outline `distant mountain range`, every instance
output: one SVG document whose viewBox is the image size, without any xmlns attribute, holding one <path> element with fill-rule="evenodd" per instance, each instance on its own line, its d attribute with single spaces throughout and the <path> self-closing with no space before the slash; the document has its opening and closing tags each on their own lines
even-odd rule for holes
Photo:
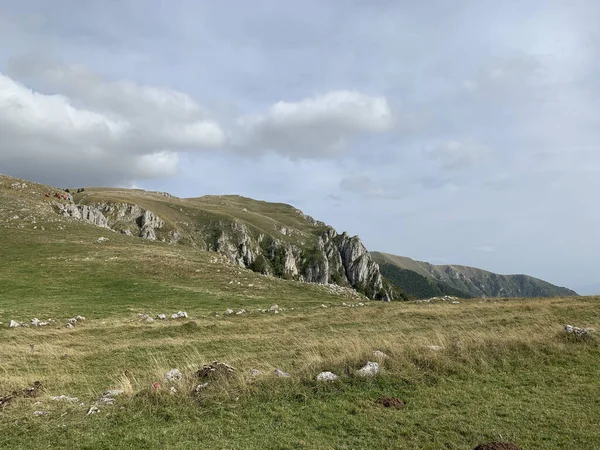
<svg viewBox="0 0 600 450">
<path fill-rule="evenodd" d="M 471 267 L 456 265 L 434 265 L 426 262 L 416 261 L 410 258 L 378 252 L 371 252 L 373 259 L 379 264 L 382 275 L 394 285 L 400 287 L 410 296 L 421 298 L 443 295 L 453 295 L 462 297 L 535 297 L 570 296 L 579 295 L 574 291 L 564 287 L 560 287 L 539 279 L 525 275 L 502 275 Z"/>
</svg>

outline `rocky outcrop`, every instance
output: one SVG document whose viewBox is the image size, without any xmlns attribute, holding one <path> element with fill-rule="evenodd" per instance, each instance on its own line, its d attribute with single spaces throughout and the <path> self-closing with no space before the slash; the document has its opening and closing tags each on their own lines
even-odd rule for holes
<svg viewBox="0 0 600 450">
<path fill-rule="evenodd" d="M 108 228 L 108 220 L 98 208 L 86 205 L 58 204 L 59 211 L 65 216 L 88 222 L 100 227 Z"/>
<path fill-rule="evenodd" d="M 150 240 L 157 240 L 156 231 L 165 225 L 164 221 L 151 211 L 145 210 L 143 214 L 139 220 L 139 224 L 141 229 L 140 233 L 140 237 Z"/>
</svg>

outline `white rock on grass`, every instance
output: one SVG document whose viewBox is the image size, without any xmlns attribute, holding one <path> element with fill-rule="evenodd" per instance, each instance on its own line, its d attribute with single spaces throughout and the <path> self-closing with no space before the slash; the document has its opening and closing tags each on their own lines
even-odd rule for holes
<svg viewBox="0 0 600 450">
<path fill-rule="evenodd" d="M 269 311 L 274 312 L 280 311 L 279 310 L 279 306 L 276 304 L 272 305 L 269 309 Z"/>
<path fill-rule="evenodd" d="M 377 350 L 373 352 L 373 356 L 380 359 L 385 359 L 390 357 L 385 353 L 379 350 Z"/>
<path fill-rule="evenodd" d="M 76 397 L 69 397 L 65 395 L 61 395 L 59 396 L 53 396 L 52 395 L 51 400 L 58 401 L 65 401 L 70 403 L 74 403 L 79 402 L 79 399 Z"/>
<path fill-rule="evenodd" d="M 100 410 L 99 408 L 95 406 L 91 406 L 88 411 L 87 414 L 88 415 L 96 414 L 96 413 L 100 412 Z"/>
<path fill-rule="evenodd" d="M 234 311 L 232 309 L 228 308 L 224 313 L 226 315 L 230 315 L 234 314 Z"/>
<path fill-rule="evenodd" d="M 154 321 L 155 320 L 151 317 L 148 317 L 144 320 L 148 323 L 153 323 Z"/>
<path fill-rule="evenodd" d="M 290 377 L 290 374 L 279 369 L 275 369 L 274 372 L 275 376 L 278 377 Z"/>
<path fill-rule="evenodd" d="M 181 318 L 188 318 L 188 316 L 187 312 L 183 311 L 179 311 L 177 314 L 178 317 Z"/>
<path fill-rule="evenodd" d="M 208 387 L 209 383 L 207 382 L 197 385 L 195 389 L 194 390 L 197 395 L 199 393 Z"/>
<path fill-rule="evenodd" d="M 338 376 L 333 373 L 329 371 L 325 371 L 323 372 L 322 372 L 316 377 L 317 381 L 334 381 L 338 380 Z"/>
<path fill-rule="evenodd" d="M 564 329 L 565 333 L 569 334 L 573 334 L 580 337 L 591 335 L 592 331 L 591 329 L 588 329 L 577 327 L 570 325 L 565 325 Z"/>
<path fill-rule="evenodd" d="M 247 312 L 245 309 L 243 309 L 239 311 L 235 314 L 237 315 L 241 315 Z"/>
<path fill-rule="evenodd" d="M 14 320 L 11 320 L 9 324 L 9 328 L 14 328 L 21 327 L 21 323 L 18 322 Z"/>
<path fill-rule="evenodd" d="M 74 328 L 74 325 L 71 323 L 67 323 L 66 326 L 66 328 Z"/>
<path fill-rule="evenodd" d="M 378 374 L 380 369 L 378 363 L 369 361 L 368 363 L 356 372 L 357 376 L 364 377 L 369 377 L 374 376 Z"/>
<path fill-rule="evenodd" d="M 177 319 L 179 318 L 178 314 L 175 313 L 170 316 L 172 320 L 173 319 Z"/>
<path fill-rule="evenodd" d="M 167 318 L 165 314 L 158 314 L 157 317 L 157 319 L 162 320 L 166 320 L 166 318 Z"/>
<path fill-rule="evenodd" d="M 69 320 L 68 318 L 68 323 L 73 324 L 73 325 L 77 323 L 78 319 L 76 318 L 70 318 Z"/>
<path fill-rule="evenodd" d="M 83 316 L 80 315 L 76 316 L 77 321 L 84 321 L 87 319 Z"/>
<path fill-rule="evenodd" d="M 181 380 L 183 375 L 179 369 L 172 369 L 164 375 L 164 379 L 167 381 L 176 381 Z"/>
</svg>

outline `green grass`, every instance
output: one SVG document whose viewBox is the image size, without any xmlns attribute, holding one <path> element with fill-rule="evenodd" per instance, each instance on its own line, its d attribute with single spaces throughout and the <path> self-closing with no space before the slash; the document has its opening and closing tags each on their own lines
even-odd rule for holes
<svg viewBox="0 0 600 450">
<path fill-rule="evenodd" d="M 266 277 L 218 260 L 218 255 L 184 246 L 148 242 L 57 217 L 37 204 L 35 225 L 29 220 L 9 221 L 14 214 L 29 214 L 26 198 L 4 197 L 0 210 L 0 337 L 0 396 L 41 380 L 45 388 L 38 399 L 17 398 L 0 411 L 0 447 L 31 449 L 58 448 L 104 449 L 221 448 L 335 449 L 354 448 L 473 449 L 478 443 L 500 439 L 514 442 L 526 449 L 600 448 L 600 433 L 597 424 L 600 413 L 600 346 L 597 338 L 573 340 L 561 333 L 564 324 L 600 329 L 599 298 L 514 299 L 462 300 L 460 304 L 380 303 L 330 292 L 329 288 Z M 234 377 L 213 380 L 199 396 L 192 395 L 195 369 L 216 359 L 237 367 Z M 372 357 L 374 349 L 388 353 L 380 375 L 372 379 L 357 378 L 354 371 Z M 86 416 L 87 409 L 108 387 L 126 390 L 113 406 L 101 406 L 98 414 Z M 136 314 L 171 313 L 185 309 L 191 318 L 146 324 Z M 47 328 L 8 328 L 9 319 L 27 321 L 33 317 L 57 320 Z M 161 377 L 171 368 L 178 368 L 185 374 L 174 395 Z M 382 395 L 398 396 L 407 403 L 404 409 L 389 410 L 374 403 Z M 338 373 L 340 380 L 330 384 L 317 383 L 314 377 L 323 369 Z M 49 397 L 61 394 L 78 397 L 85 406 L 55 402 Z M 88 319 L 73 329 L 63 327 L 67 318 L 80 314 Z M 248 309 L 242 316 L 222 316 L 226 307 Z M 286 309 L 278 314 L 257 312 L 275 303 Z M 271 373 L 276 367 L 293 374 L 289 379 L 277 379 Z M 160 381 L 164 388 L 155 392 L 150 385 Z M 263 376 L 251 377 L 252 368 L 262 370 Z M 363 307 L 342 307 L 361 301 L 368 303 Z M 111 239 L 101 245 L 95 242 L 101 235 Z M 35 410 L 48 411 L 48 416 L 35 417 Z"/>
</svg>

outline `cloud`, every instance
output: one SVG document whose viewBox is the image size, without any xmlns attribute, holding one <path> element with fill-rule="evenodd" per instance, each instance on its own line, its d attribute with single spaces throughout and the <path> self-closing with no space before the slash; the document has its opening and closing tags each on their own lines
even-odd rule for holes
<svg viewBox="0 0 600 450">
<path fill-rule="evenodd" d="M 491 153 L 489 148 L 472 140 L 458 141 L 454 140 L 450 140 L 441 143 L 431 149 L 427 150 L 427 154 L 434 160 L 440 163 L 441 167 L 448 170 L 460 170 L 471 166 L 483 160 Z"/>
<path fill-rule="evenodd" d="M 353 194 L 363 196 L 369 198 L 392 199 L 396 199 L 400 198 L 400 195 L 392 189 L 384 187 L 378 186 L 368 176 L 362 175 L 352 175 L 342 178 L 339 186 L 341 190 Z"/>
<path fill-rule="evenodd" d="M 479 70 L 477 76 L 472 79 L 463 80 L 463 88 L 468 92 L 475 94 L 495 94 L 506 95 L 512 92 L 520 92 L 533 86 L 542 83 L 544 71 L 543 66 L 538 59 L 530 55 L 521 55 L 510 58 L 498 59 L 488 64 Z"/>
<path fill-rule="evenodd" d="M 64 184 L 72 180 L 81 183 L 91 179 L 104 184 L 122 183 L 134 179 L 170 176 L 177 172 L 179 152 L 213 149 L 223 145 L 226 136 L 217 123 L 210 119 L 198 104 L 187 95 L 169 89 L 141 86 L 131 82 L 109 82 L 85 68 L 60 64 L 38 63 L 22 60 L 12 70 L 61 94 L 49 95 L 29 88 L 0 72 L 0 167 L 7 171 L 38 180 Z"/>
<path fill-rule="evenodd" d="M 355 91 L 330 91 L 323 95 L 307 98 L 297 102 L 287 102 L 281 101 L 273 105 L 263 114 L 251 115 L 240 118 L 239 123 L 242 132 L 240 144 L 244 152 L 259 153 L 270 151 L 294 158 L 321 158 L 339 155 L 346 150 L 349 139 L 361 133 L 380 133 L 389 130 L 393 124 L 393 116 L 386 97 L 374 97 Z"/>
</svg>

